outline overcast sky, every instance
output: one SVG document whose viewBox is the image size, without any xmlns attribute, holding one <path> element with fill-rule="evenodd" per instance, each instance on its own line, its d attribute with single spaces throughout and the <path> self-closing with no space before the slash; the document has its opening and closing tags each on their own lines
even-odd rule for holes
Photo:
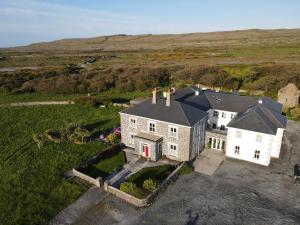
<svg viewBox="0 0 300 225">
<path fill-rule="evenodd" d="M 35 42 L 48 41 L 65 38 L 88 37 L 116 34 L 149 34 L 182 33 L 216 31 L 258 28 L 270 29 L 279 28 L 300 28 L 300 0 L 179 0 L 51 0 L 12 0 L 8 1 L 0 0 L 0 47 L 23 45 L 29 44 Z"/>
</svg>

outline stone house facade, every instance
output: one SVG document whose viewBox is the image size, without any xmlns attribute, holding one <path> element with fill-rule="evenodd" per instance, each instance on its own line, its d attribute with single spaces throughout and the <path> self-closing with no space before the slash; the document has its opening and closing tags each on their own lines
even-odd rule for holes
<svg viewBox="0 0 300 225">
<path fill-rule="evenodd" d="M 280 154 L 281 143 L 287 120 L 282 113 L 282 104 L 265 97 L 258 99 L 246 96 L 242 96 L 232 93 L 218 92 L 210 90 L 204 90 L 193 88 L 185 88 L 172 93 L 170 91 L 165 93 L 163 97 L 158 97 L 155 88 L 152 98 L 130 108 L 124 110 L 120 112 L 121 124 L 121 142 L 131 149 L 136 154 L 154 161 L 158 160 L 162 157 L 166 157 L 173 160 L 182 161 L 188 161 L 193 159 L 198 156 L 205 147 L 216 150 L 223 151 L 227 157 L 244 160 L 268 166 L 272 157 L 278 158 Z M 241 133 L 240 137 L 235 133 Z"/>
</svg>

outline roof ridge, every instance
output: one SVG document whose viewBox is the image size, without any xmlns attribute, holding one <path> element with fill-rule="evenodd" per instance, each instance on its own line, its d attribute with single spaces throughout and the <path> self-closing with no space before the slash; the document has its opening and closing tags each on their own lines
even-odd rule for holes
<svg viewBox="0 0 300 225">
<path fill-rule="evenodd" d="M 269 126 L 260 115 L 256 112 L 256 114 L 260 119 L 267 127 L 271 132 L 273 132 L 272 128 L 269 127 Z M 264 111 L 260 109 L 258 105 L 256 105 L 256 108 L 260 110 L 266 117 L 266 119 L 267 119 L 274 125 L 272 121 L 267 117 L 269 116 L 266 116 Z"/>
<path fill-rule="evenodd" d="M 212 105 L 209 99 L 206 94 L 206 91 L 203 92 L 206 98 L 206 99 L 210 106 L 210 109 L 213 109 Z"/>
<path fill-rule="evenodd" d="M 283 115 L 278 112 L 266 106 L 263 106 L 262 104 L 262 108 L 266 111 L 270 111 L 268 112 L 267 112 L 272 118 L 276 120 L 276 123 L 277 121 L 280 125 L 285 126 L 280 122 L 282 121 L 279 121 L 273 113 L 275 113 L 281 116 Z"/>
<path fill-rule="evenodd" d="M 185 119 L 190 126 L 191 126 L 191 125 L 188 118 L 187 117 L 187 116 L 183 109 L 181 104 L 185 104 L 184 103 L 177 101 L 173 100 L 178 104 L 179 104 L 179 107 L 183 114 Z"/>
<path fill-rule="evenodd" d="M 235 122 L 239 121 L 245 117 L 246 115 L 247 117 L 247 111 L 245 111 L 237 113 L 241 115 L 241 117 L 240 118 L 233 120 L 230 121 L 228 125 L 229 125 L 233 122 Z M 249 110 L 248 108 L 247 110 Z M 235 116 L 234 118 L 236 118 Z"/>
</svg>

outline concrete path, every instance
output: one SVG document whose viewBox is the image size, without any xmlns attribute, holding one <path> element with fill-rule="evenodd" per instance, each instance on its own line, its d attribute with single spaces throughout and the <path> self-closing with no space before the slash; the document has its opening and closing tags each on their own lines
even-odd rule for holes
<svg viewBox="0 0 300 225">
<path fill-rule="evenodd" d="M 73 223 L 79 218 L 85 214 L 87 210 L 99 203 L 106 197 L 110 194 L 105 192 L 103 188 L 99 189 L 99 188 L 94 187 L 92 188 L 91 188 L 85 193 L 75 202 L 66 208 L 57 215 L 52 220 L 49 224 L 52 225 L 68 225 Z"/>
<path fill-rule="evenodd" d="M 223 161 L 225 158 L 224 152 L 210 149 L 205 149 L 197 158 L 194 162 L 194 167 L 196 172 L 202 173 L 207 175 L 212 176 L 219 166 Z"/>
<path fill-rule="evenodd" d="M 118 173 L 107 179 L 112 186 L 117 187 L 125 180 L 130 176 L 135 173 L 142 169 L 147 167 L 151 167 L 169 164 L 174 164 L 174 165 L 178 164 L 178 162 L 167 160 L 160 160 L 156 162 L 145 160 L 147 159 L 141 159 L 137 158 L 124 165 L 124 169 L 123 169 Z"/>
</svg>

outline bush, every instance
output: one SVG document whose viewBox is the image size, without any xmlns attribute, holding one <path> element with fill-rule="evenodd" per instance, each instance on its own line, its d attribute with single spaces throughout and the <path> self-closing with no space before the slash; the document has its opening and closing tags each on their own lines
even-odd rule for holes
<svg viewBox="0 0 300 225">
<path fill-rule="evenodd" d="M 148 179 L 146 179 L 143 183 L 143 187 L 144 189 L 149 191 L 152 192 L 158 187 L 158 182 L 150 178 Z"/>
<path fill-rule="evenodd" d="M 135 184 L 132 182 L 123 182 L 120 186 L 120 190 L 127 193 L 131 194 L 136 192 L 137 189 L 136 184 Z"/>
<path fill-rule="evenodd" d="M 114 144 L 119 142 L 119 138 L 116 134 L 112 133 L 110 134 L 109 134 L 107 138 L 109 142 Z"/>
</svg>

